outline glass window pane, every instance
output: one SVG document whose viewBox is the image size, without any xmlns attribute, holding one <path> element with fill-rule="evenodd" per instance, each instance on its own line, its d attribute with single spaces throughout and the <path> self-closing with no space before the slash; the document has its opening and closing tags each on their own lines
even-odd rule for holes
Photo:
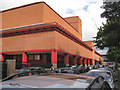
<svg viewBox="0 0 120 90">
<path fill-rule="evenodd" d="M 33 55 L 29 55 L 29 60 L 33 60 L 34 58 L 33 59 L 34 56 Z"/>
<path fill-rule="evenodd" d="M 35 55 L 35 60 L 40 60 L 40 55 Z"/>
</svg>

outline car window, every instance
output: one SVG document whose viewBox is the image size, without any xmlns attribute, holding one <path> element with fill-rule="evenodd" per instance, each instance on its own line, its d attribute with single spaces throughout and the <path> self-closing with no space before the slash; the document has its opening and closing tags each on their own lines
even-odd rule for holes
<svg viewBox="0 0 120 90">
<path fill-rule="evenodd" d="M 74 71 L 76 68 L 77 67 L 73 67 Z"/>
<path fill-rule="evenodd" d="M 24 69 L 20 69 L 19 73 L 31 71 L 28 69 L 22 68 Z"/>
<path fill-rule="evenodd" d="M 71 67 L 66 67 L 64 68 L 63 67 L 63 71 L 65 69 L 67 70 L 71 70 Z"/>
</svg>

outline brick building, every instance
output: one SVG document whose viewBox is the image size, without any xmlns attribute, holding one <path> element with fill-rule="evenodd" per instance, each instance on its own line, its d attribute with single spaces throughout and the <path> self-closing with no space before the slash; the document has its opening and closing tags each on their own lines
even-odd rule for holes
<svg viewBox="0 0 120 90">
<path fill-rule="evenodd" d="M 1 53 L 1 60 L 4 64 L 7 60 L 16 60 L 16 69 L 22 68 L 22 64 L 30 66 L 34 66 L 53 67 L 61 67 L 71 65 L 81 65 L 79 64 L 86 65 L 95 65 L 96 63 L 97 62 L 101 64 L 103 63 L 103 59 L 100 54 L 95 51 L 94 48 L 94 43 L 91 41 L 82 41 L 82 28 L 81 19 L 77 16 L 65 18 L 63 18 L 44 2 L 39 2 L 35 3 L 18 7 L 2 11 L 1 13 L 2 15 L 2 28 L 0 32 L 1 37 L 0 40 L 2 40 L 2 45 L 0 49 Z"/>
</svg>

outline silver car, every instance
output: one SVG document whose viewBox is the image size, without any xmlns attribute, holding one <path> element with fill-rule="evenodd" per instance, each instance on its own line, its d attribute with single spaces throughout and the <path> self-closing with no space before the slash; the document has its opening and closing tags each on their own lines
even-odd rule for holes
<svg viewBox="0 0 120 90">
<path fill-rule="evenodd" d="M 76 89 L 74 90 L 79 90 L 81 88 L 84 90 L 92 90 L 94 88 L 108 88 L 110 90 L 111 90 L 111 89 L 108 83 L 104 81 L 103 77 L 99 77 L 95 78 L 95 77 L 86 76 L 71 74 L 65 74 L 59 73 L 61 74 L 50 73 L 52 74 L 45 74 L 33 75 L 20 77 L 16 77 L 18 74 L 15 75 L 7 78 L 2 81 L 2 87 L 3 89 L 8 88 L 22 88 L 33 89 L 31 90 L 38 88 L 36 89 L 45 88 L 61 88 L 63 90 L 63 88 L 69 88 L 73 90 Z"/>
<path fill-rule="evenodd" d="M 76 68 L 76 66 L 67 66 L 69 67 L 58 68 L 54 70 L 54 72 L 59 73 L 68 73 L 73 74 Z"/>
<path fill-rule="evenodd" d="M 91 70 L 85 74 L 88 76 L 96 77 L 100 76 L 103 76 L 104 78 L 109 84 L 111 88 L 115 88 L 114 87 L 113 75 L 111 71 L 102 69 L 93 69 L 95 70 Z"/>
</svg>

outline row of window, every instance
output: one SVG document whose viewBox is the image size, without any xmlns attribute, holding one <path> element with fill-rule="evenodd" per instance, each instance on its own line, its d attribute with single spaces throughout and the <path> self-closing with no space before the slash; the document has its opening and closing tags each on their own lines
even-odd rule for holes
<svg viewBox="0 0 120 90">
<path fill-rule="evenodd" d="M 28 60 L 40 60 L 41 59 L 41 55 L 39 54 L 29 54 L 28 56 Z M 14 56 L 9 56 L 9 59 L 13 59 L 17 60 L 18 58 L 18 56 L 16 55 Z M 22 58 L 22 57 L 23 56 L 19 57 Z M 19 58 L 19 60 L 20 60 L 20 59 Z"/>
<path fill-rule="evenodd" d="M 40 60 L 41 59 L 41 55 L 39 54 L 35 55 L 37 54 L 31 54 L 29 55 L 28 56 L 28 60 Z"/>
</svg>

